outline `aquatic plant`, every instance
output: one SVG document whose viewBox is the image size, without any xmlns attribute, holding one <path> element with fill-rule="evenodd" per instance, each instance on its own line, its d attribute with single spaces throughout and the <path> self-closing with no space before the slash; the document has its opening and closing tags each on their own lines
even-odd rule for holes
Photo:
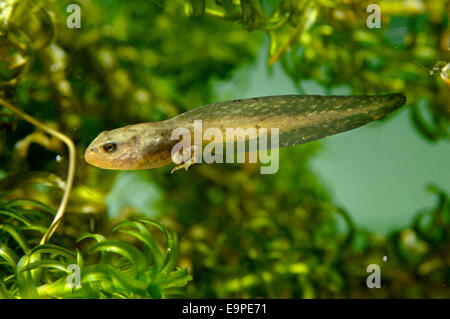
<svg viewBox="0 0 450 319">
<path fill-rule="evenodd" d="M 181 294 L 187 283 L 191 278 L 186 269 L 175 269 L 179 252 L 179 243 L 175 233 L 169 233 L 166 228 L 156 221 L 141 218 L 135 221 L 125 221 L 114 226 L 113 232 L 122 234 L 134 240 L 132 244 L 121 238 L 106 238 L 101 234 L 83 233 L 78 240 L 78 245 L 90 239 L 95 241 L 88 247 L 82 244 L 84 253 L 77 249 L 65 249 L 61 238 L 57 238 L 58 244 L 39 244 L 39 236 L 45 233 L 48 218 L 55 213 L 51 208 L 39 202 L 28 199 L 19 199 L 7 200 L 3 193 L 0 199 L 0 297 L 6 298 L 164 298 Z M 148 226 L 163 232 L 167 247 L 161 251 Z M 140 242 L 141 248 L 136 247 Z"/>
<path fill-rule="evenodd" d="M 436 207 L 420 211 L 410 227 L 382 235 L 359 229 L 346 211 L 334 205 L 328 193 L 308 167 L 308 161 L 320 147 L 316 144 L 283 151 L 285 163 L 276 176 L 260 176 L 256 164 L 234 165 L 200 165 L 183 174 L 169 175 L 169 168 L 128 175 L 129 190 L 142 186 L 153 205 L 145 211 L 154 219 L 143 219 L 134 206 L 115 206 L 120 216 L 111 217 L 110 188 L 124 179 L 116 179 L 116 174 L 88 167 L 80 155 L 76 157 L 74 185 L 63 219 L 53 237 L 44 245 L 39 243 L 53 221 L 67 185 L 68 154 L 62 143 L 0 106 L 0 296 L 4 298 L 86 298 L 247 297 L 307 298 L 316 297 L 449 297 L 449 212 L 448 194 L 445 189 L 430 188 L 438 199 Z M 229 80 L 233 71 L 254 60 L 260 47 L 269 39 L 267 64 L 280 64 L 301 94 L 312 81 L 327 95 L 341 88 L 350 94 L 407 91 L 411 120 L 425 140 L 437 141 L 449 138 L 448 88 L 440 74 L 450 59 L 446 47 L 448 16 L 444 1 L 383 1 L 382 30 L 368 30 L 365 25 L 367 1 L 232 1 L 228 0 L 212 1 L 82 1 L 82 29 L 70 29 L 66 25 L 68 1 L 7 0 L 0 2 L 0 98 L 56 131 L 63 132 L 74 142 L 77 154 L 82 154 L 89 142 L 101 131 L 139 122 L 161 120 L 214 100 L 211 88 L 214 79 Z M 366 266 L 371 263 L 381 264 L 385 280 L 382 290 L 370 290 L 365 286 Z M 80 266 L 81 286 L 74 289 L 67 285 L 74 264 Z M 439 60 L 439 72 L 429 74 Z"/>
</svg>

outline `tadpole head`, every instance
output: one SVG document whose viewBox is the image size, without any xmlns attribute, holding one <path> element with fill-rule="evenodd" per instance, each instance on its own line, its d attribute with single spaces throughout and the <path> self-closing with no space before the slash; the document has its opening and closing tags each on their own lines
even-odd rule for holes
<svg viewBox="0 0 450 319">
<path fill-rule="evenodd" d="M 136 164 L 140 156 L 139 152 L 137 149 L 138 145 L 134 143 L 133 138 L 124 128 L 102 132 L 93 140 L 87 148 L 84 155 L 86 162 L 94 166 L 105 169 L 114 169 L 118 170 L 135 169 Z"/>
</svg>

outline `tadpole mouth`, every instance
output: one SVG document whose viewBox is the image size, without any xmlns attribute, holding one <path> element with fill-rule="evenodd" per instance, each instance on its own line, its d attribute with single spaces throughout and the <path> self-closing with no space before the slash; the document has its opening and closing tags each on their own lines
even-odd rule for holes
<svg viewBox="0 0 450 319">
<path fill-rule="evenodd" d="M 94 165 L 93 162 L 94 156 L 99 152 L 94 148 L 89 146 L 85 151 L 84 156 L 85 161 L 89 164 Z"/>
<path fill-rule="evenodd" d="M 87 163 L 98 167 L 98 163 L 97 165 L 96 163 L 99 159 L 100 154 L 98 146 L 98 137 L 97 137 L 88 145 L 84 153 L 84 158 Z"/>
</svg>

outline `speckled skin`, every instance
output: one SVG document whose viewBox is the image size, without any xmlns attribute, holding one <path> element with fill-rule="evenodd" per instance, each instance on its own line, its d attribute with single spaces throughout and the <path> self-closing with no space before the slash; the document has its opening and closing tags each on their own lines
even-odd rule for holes
<svg viewBox="0 0 450 319">
<path fill-rule="evenodd" d="M 132 125 L 110 131 L 102 132 L 88 147 L 85 154 L 86 161 L 95 166 L 107 169 L 145 169 L 163 166 L 171 162 L 171 149 L 177 142 L 170 139 L 172 131 L 176 128 L 184 127 L 193 134 L 193 126 L 194 120 L 202 120 L 202 131 L 212 127 L 219 128 L 226 138 L 225 128 L 240 128 L 244 129 L 253 128 L 279 128 L 279 145 L 282 147 L 300 144 L 326 137 L 330 135 L 350 130 L 382 117 L 402 106 L 406 100 L 404 94 L 395 94 L 368 96 L 323 96 L 313 95 L 307 96 L 295 95 L 273 96 L 245 99 L 209 104 L 184 113 L 165 121 Z M 107 143 L 115 143 L 117 147 L 114 152 L 108 153 L 102 147 Z M 231 140 L 223 139 L 227 143 Z"/>
</svg>

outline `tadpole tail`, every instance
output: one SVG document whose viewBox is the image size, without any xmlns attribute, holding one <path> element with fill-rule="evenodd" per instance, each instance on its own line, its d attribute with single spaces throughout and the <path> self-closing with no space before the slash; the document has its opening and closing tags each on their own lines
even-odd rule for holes
<svg viewBox="0 0 450 319">
<path fill-rule="evenodd" d="M 209 128 L 220 128 L 224 137 L 226 136 L 226 128 L 241 128 L 245 130 L 267 128 L 269 135 L 272 128 L 277 128 L 279 132 L 279 146 L 269 146 L 270 148 L 277 147 L 283 147 L 300 144 L 316 140 L 335 134 L 353 129 L 385 116 L 403 105 L 406 100 L 405 96 L 399 92 L 394 94 L 365 96 L 330 96 L 308 95 L 288 95 L 260 97 L 213 103 L 191 110 L 171 119 L 176 125 L 192 129 L 195 120 L 202 120 L 203 126 L 203 131 Z"/>
<path fill-rule="evenodd" d="M 335 134 L 355 129 L 375 120 L 382 118 L 404 105 L 406 101 L 406 97 L 400 93 L 395 94 L 364 96 L 314 96 L 316 108 L 312 109 L 308 107 L 304 110 L 303 115 L 293 115 L 299 125 L 290 125 L 279 131 L 279 147 L 283 147 L 305 143 L 323 138 Z"/>
</svg>

